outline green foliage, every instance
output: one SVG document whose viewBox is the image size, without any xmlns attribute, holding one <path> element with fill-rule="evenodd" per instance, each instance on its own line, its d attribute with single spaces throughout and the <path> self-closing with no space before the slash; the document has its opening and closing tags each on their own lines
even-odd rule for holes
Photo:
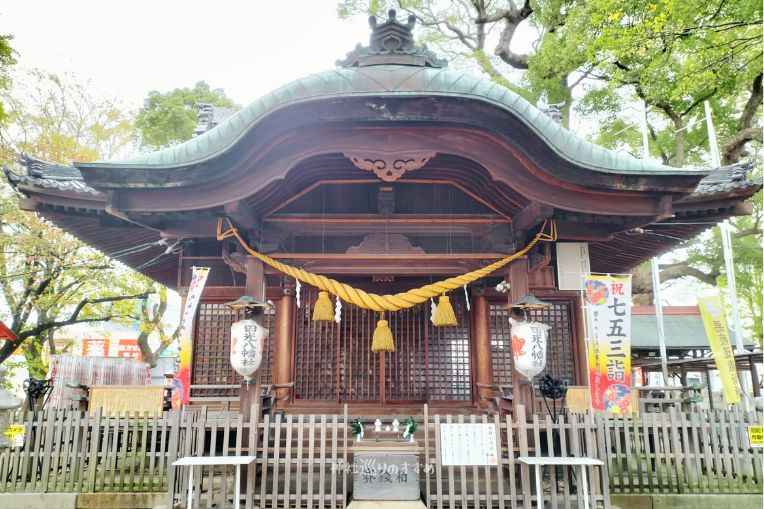
<svg viewBox="0 0 764 509">
<path fill-rule="evenodd" d="M 4 180 L 0 185 L 0 290 L 5 306 L 0 306 L 0 317 L 19 338 L 30 374 L 38 377 L 46 373 L 40 357 L 45 344 L 55 353 L 54 333 L 61 328 L 76 323 L 134 320 L 135 301 L 143 298 L 152 285 L 147 279 L 114 262 L 37 215 L 19 210 L 19 197 Z M 113 156 L 129 146 L 132 131 L 130 118 L 122 112 L 116 100 L 96 97 L 83 85 L 69 76 L 62 77 L 36 70 L 14 78 L 11 90 L 0 91 L 3 102 L 13 105 L 0 138 L 0 163 L 13 166 L 19 152 L 27 152 L 42 159 L 62 163 Z M 1 364 L 14 349 L 10 342 L 3 342 L 0 352 Z"/>
<path fill-rule="evenodd" d="M 205 81 L 200 81 L 191 88 L 178 88 L 166 93 L 151 91 L 137 114 L 136 123 L 138 137 L 143 148 L 156 149 L 167 147 L 190 139 L 197 124 L 197 111 L 195 105 L 199 103 L 206 103 L 225 108 L 239 108 L 234 102 L 226 96 L 222 89 L 211 90 L 209 85 Z"/>
<path fill-rule="evenodd" d="M 42 160 L 66 164 L 76 161 L 91 161 L 97 158 L 112 158 L 123 154 L 130 146 L 133 130 L 132 118 L 122 109 L 117 98 L 95 96 L 87 84 L 82 84 L 72 75 L 60 76 L 36 69 L 15 75 L 12 88 L 0 91 L 0 100 L 11 107 L 5 124 L 0 134 L 0 159 L 12 163 L 18 153 L 29 153 Z"/>
<path fill-rule="evenodd" d="M 23 342 L 22 349 L 31 375 L 40 377 L 45 371 L 40 359 L 43 347 L 46 343 L 54 354 L 53 334 L 61 327 L 74 323 L 87 323 L 100 321 L 132 319 L 135 303 L 133 298 L 122 300 L 123 296 L 136 296 L 143 293 L 150 284 L 146 279 L 114 264 L 106 257 L 36 215 L 18 210 L 18 196 L 4 182 L 0 188 L 0 290 L 7 306 L 0 309 L 0 317 Z"/>
<path fill-rule="evenodd" d="M 404 427 L 408 425 L 408 430 L 410 435 L 411 435 L 415 434 L 418 430 L 418 426 L 417 422 L 412 418 L 414 417 L 407 417 L 403 422 Z"/>
<path fill-rule="evenodd" d="M 704 124 L 700 122 L 690 129 L 686 127 L 703 119 L 703 100 L 710 100 L 714 111 L 714 122 L 721 140 L 730 139 L 752 120 L 741 115 L 741 104 L 751 95 L 752 85 L 762 70 L 762 15 L 760 3 L 741 0 L 710 2 L 703 0 L 655 0 L 648 2 L 637 0 L 589 0 L 571 2 L 564 24 L 556 30 L 546 33 L 537 53 L 532 56 L 529 74 L 534 87 L 550 87 L 545 77 L 551 75 L 584 75 L 590 79 L 585 84 L 586 93 L 577 110 L 587 117 L 595 115 L 603 122 L 602 133 L 617 133 L 623 124 L 612 122 L 614 114 L 633 124 L 635 115 L 628 119 L 622 116 L 629 103 L 638 98 L 650 105 L 651 152 L 670 165 L 704 164 L 708 142 Z M 606 136 L 597 140 L 612 148 L 619 142 Z M 635 150 L 641 146 L 641 137 L 635 146 L 630 139 L 630 144 Z"/>
<path fill-rule="evenodd" d="M 762 345 L 762 313 L 764 290 L 764 269 L 762 265 L 762 252 L 761 213 L 759 209 L 754 215 L 735 218 L 730 222 L 733 228 L 731 237 L 739 311 L 741 318 L 745 321 L 744 326 L 750 333 L 750 339 Z M 687 249 L 687 263 L 699 268 L 707 273 L 716 275 L 717 287 L 728 288 L 728 277 L 723 257 L 721 230 L 715 226 L 711 231 L 704 235 L 701 242 L 692 242 Z M 758 209 L 761 205 L 761 191 L 753 200 Z"/>
<path fill-rule="evenodd" d="M 352 434 L 355 436 L 357 436 L 363 433 L 364 427 L 364 425 L 360 418 L 356 418 L 350 425 Z"/>
<path fill-rule="evenodd" d="M 14 51 L 10 45 L 10 41 L 12 40 L 12 36 L 8 35 L 0 35 L 0 89 L 7 90 L 10 83 L 8 68 L 16 63 L 14 56 Z M 0 100 L 0 125 L 6 119 L 7 115 L 6 109 L 3 102 Z"/>
</svg>

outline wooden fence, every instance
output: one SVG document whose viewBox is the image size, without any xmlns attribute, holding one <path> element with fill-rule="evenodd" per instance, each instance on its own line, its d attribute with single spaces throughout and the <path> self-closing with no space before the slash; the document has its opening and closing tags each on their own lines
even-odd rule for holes
<svg viewBox="0 0 764 509">
<path fill-rule="evenodd" d="M 606 466 L 589 468 L 591 506 L 609 508 L 609 493 L 762 493 L 762 450 L 748 447 L 747 424 L 761 422 L 755 413 L 713 411 L 687 414 L 668 413 L 643 415 L 633 419 L 615 419 L 599 414 L 561 415 L 557 423 L 537 415 L 529 422 L 496 415 L 431 415 L 425 405 L 417 438 L 420 452 L 421 493 L 429 508 L 497 507 L 531 509 L 537 503 L 533 470 L 517 461 L 518 456 L 587 456 L 603 460 Z M 255 408 L 248 423 L 241 415 L 222 412 L 169 412 L 158 418 L 89 416 L 73 411 L 45 411 L 37 421 L 26 420 L 26 445 L 0 453 L 0 492 L 145 492 L 168 491 L 168 504 L 179 504 L 185 498 L 187 475 L 170 466 L 179 457 L 198 455 L 255 455 L 258 459 L 246 469 L 241 498 L 247 508 L 280 507 L 345 507 L 352 489 L 352 444 L 347 424 L 356 416 L 323 414 L 259 416 Z M 495 423 L 500 441 L 499 467 L 441 466 L 440 427 L 442 423 Z M 233 497 L 233 467 L 198 467 L 195 505 L 230 505 Z M 581 507 L 577 473 L 566 467 L 549 468 L 543 474 L 543 496 L 548 508 Z"/>
<path fill-rule="evenodd" d="M 761 416 L 755 412 L 711 410 L 682 414 L 671 407 L 667 413 L 646 413 L 637 418 L 606 419 L 606 446 L 611 493 L 757 493 L 762 493 L 762 462 L 764 458 L 764 449 L 750 447 L 748 426 L 761 424 Z"/>
</svg>

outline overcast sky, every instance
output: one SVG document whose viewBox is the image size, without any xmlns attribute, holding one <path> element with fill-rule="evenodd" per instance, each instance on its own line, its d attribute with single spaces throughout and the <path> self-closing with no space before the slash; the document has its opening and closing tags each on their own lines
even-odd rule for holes
<svg viewBox="0 0 764 509">
<path fill-rule="evenodd" d="M 54 73 L 72 72 L 82 81 L 91 80 L 93 89 L 121 97 L 131 109 L 139 106 L 149 90 L 167 91 L 177 87 L 190 86 L 203 79 L 214 88 L 223 88 L 230 97 L 243 106 L 274 88 L 299 77 L 334 67 L 335 60 L 342 57 L 359 42 L 367 42 L 369 33 L 368 25 L 362 17 L 351 21 L 338 20 L 336 12 L 336 0 L 291 0 L 287 2 L 168 0 L 117 2 L 98 0 L 3 0 L 0 4 L 0 33 L 13 35 L 12 46 L 18 53 L 19 68 L 37 67 Z"/>
</svg>

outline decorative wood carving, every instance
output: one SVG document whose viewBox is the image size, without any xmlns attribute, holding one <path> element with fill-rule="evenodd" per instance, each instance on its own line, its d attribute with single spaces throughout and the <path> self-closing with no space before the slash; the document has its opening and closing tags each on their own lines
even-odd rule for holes
<svg viewBox="0 0 764 509">
<path fill-rule="evenodd" d="M 399 234 L 392 234 L 377 233 L 367 235 L 358 246 L 353 246 L 347 249 L 346 254 L 425 254 L 425 251 L 420 247 L 413 246 L 405 235 Z"/>
<path fill-rule="evenodd" d="M 343 153 L 357 168 L 368 171 L 372 171 L 377 177 L 386 182 L 393 182 L 400 178 L 404 173 L 422 168 L 429 160 L 436 156 L 436 152 L 432 151 L 428 151 L 406 155 L 377 155 L 373 156 L 348 153 Z"/>
</svg>

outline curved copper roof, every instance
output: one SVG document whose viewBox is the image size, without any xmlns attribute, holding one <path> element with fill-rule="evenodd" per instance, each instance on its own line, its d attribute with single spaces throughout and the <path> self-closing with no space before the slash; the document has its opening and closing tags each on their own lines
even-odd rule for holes
<svg viewBox="0 0 764 509">
<path fill-rule="evenodd" d="M 620 174 L 655 175 L 679 174 L 686 175 L 705 175 L 707 171 L 680 169 L 664 166 L 648 160 L 641 160 L 597 146 L 573 134 L 514 92 L 492 81 L 445 69 L 402 65 L 374 65 L 376 66 L 338 68 L 296 80 L 270 92 L 241 110 L 213 129 L 184 143 L 154 152 L 121 160 L 74 164 L 80 168 L 142 168 L 170 169 L 208 161 L 232 148 L 243 136 L 268 115 L 288 106 L 323 99 L 361 97 L 447 97 L 471 99 L 492 104 L 522 121 L 559 156 L 581 167 L 600 172 Z"/>
</svg>

